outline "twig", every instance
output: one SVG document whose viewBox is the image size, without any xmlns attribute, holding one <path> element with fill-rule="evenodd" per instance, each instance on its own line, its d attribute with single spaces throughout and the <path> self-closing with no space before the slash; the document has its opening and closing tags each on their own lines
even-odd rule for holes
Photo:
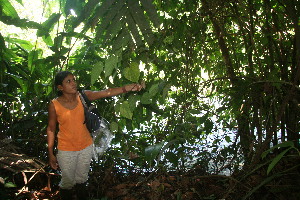
<svg viewBox="0 0 300 200">
<path fill-rule="evenodd" d="M 24 191 L 25 190 L 26 190 L 28 184 L 35 176 L 37 174 L 41 171 L 43 171 L 43 168 L 41 168 L 33 174 L 27 182 L 28 183 L 25 182 L 25 184 L 21 190 L 19 191 L 18 195 Z M 27 178 L 24 171 L 22 171 L 23 177 L 24 175 L 24 181 L 25 179 L 25 177 L 27 181 Z"/>
</svg>

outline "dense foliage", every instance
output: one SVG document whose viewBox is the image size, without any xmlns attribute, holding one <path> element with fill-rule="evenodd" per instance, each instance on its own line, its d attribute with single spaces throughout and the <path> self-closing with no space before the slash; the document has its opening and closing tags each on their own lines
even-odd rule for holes
<svg viewBox="0 0 300 200">
<path fill-rule="evenodd" d="M 117 87 L 127 83 L 145 81 L 146 89 L 136 94 L 130 93 L 111 99 L 100 100 L 96 103 L 103 116 L 108 119 L 115 134 L 112 147 L 100 161 L 94 163 L 95 170 L 100 165 L 117 167 L 121 170 L 153 171 L 154 169 L 181 170 L 194 169 L 200 166 L 204 170 L 217 174 L 226 169 L 232 173 L 239 170 L 252 168 L 262 161 L 262 153 L 276 145 L 287 141 L 280 149 L 289 148 L 269 166 L 269 172 L 284 155 L 291 153 L 299 148 L 299 123 L 300 33 L 300 0 L 266 0 L 213 0 L 176 1 L 144 0 L 67 0 L 45 1 L 44 22 L 40 23 L 20 18 L 11 0 L 1 0 L 0 5 L 0 26 L 12 26 L 36 31 L 37 41 L 33 42 L 12 33 L 0 35 L 1 97 L 0 113 L 1 139 L 9 138 L 20 144 L 28 154 L 45 159 L 47 154 L 45 137 L 47 121 L 47 107 L 49 100 L 56 96 L 52 81 L 56 72 L 67 69 L 75 73 L 82 88 L 97 90 L 109 87 Z M 15 0 L 18 4 L 27 7 L 21 0 Z"/>
</svg>

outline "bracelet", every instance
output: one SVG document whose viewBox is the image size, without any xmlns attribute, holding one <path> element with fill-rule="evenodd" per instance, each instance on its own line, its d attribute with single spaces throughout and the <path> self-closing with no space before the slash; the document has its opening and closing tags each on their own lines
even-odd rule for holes
<svg viewBox="0 0 300 200">
<path fill-rule="evenodd" d="M 127 91 L 124 85 L 122 88 L 123 93 L 126 93 Z"/>
</svg>

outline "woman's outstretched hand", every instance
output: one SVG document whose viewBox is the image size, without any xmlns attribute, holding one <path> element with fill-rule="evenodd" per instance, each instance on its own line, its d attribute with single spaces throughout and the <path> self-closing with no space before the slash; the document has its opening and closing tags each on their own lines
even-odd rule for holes
<svg viewBox="0 0 300 200">
<path fill-rule="evenodd" d="M 145 88 L 144 84 L 145 86 L 145 84 L 143 81 L 141 84 L 135 83 L 130 84 L 125 86 L 124 87 L 126 91 L 126 92 L 135 91 L 139 91 L 143 88 Z"/>
</svg>

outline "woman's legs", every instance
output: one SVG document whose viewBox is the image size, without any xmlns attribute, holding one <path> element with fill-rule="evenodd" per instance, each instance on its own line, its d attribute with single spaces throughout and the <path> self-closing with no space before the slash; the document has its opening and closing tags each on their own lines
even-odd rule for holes
<svg viewBox="0 0 300 200">
<path fill-rule="evenodd" d="M 57 158 L 60 170 L 61 170 L 61 181 L 59 185 L 61 189 L 72 189 L 75 184 L 76 184 L 75 179 L 75 174 L 77 163 L 77 152 L 75 151 L 64 151 L 58 150 Z"/>
<path fill-rule="evenodd" d="M 78 157 L 78 163 L 75 174 L 75 180 L 76 184 L 75 187 L 75 191 L 77 198 L 77 199 L 84 200 L 88 199 L 88 193 L 86 187 L 86 182 L 88 179 L 88 173 L 90 168 L 90 164 L 92 157 L 92 155 L 93 145 L 91 145 L 85 149 L 84 150 L 79 152 Z"/>
<path fill-rule="evenodd" d="M 76 184 L 80 184 L 85 183 L 88 179 L 88 175 L 90 168 L 90 164 L 92 159 L 92 155 L 93 145 L 91 145 L 80 151 L 78 151 L 77 158 L 77 164 L 75 174 L 75 182 Z"/>
<path fill-rule="evenodd" d="M 71 191 L 73 187 L 77 184 L 80 184 L 80 190 L 76 189 L 77 196 L 87 196 L 85 188 L 85 183 L 88 179 L 88 173 L 90 168 L 90 164 L 92 157 L 92 150 L 93 146 L 91 145 L 86 148 L 80 151 L 58 151 L 57 158 L 62 175 L 61 177 L 61 181 L 59 185 L 63 193 L 70 194 L 69 190 Z M 83 194 L 85 195 L 80 195 Z"/>
</svg>

